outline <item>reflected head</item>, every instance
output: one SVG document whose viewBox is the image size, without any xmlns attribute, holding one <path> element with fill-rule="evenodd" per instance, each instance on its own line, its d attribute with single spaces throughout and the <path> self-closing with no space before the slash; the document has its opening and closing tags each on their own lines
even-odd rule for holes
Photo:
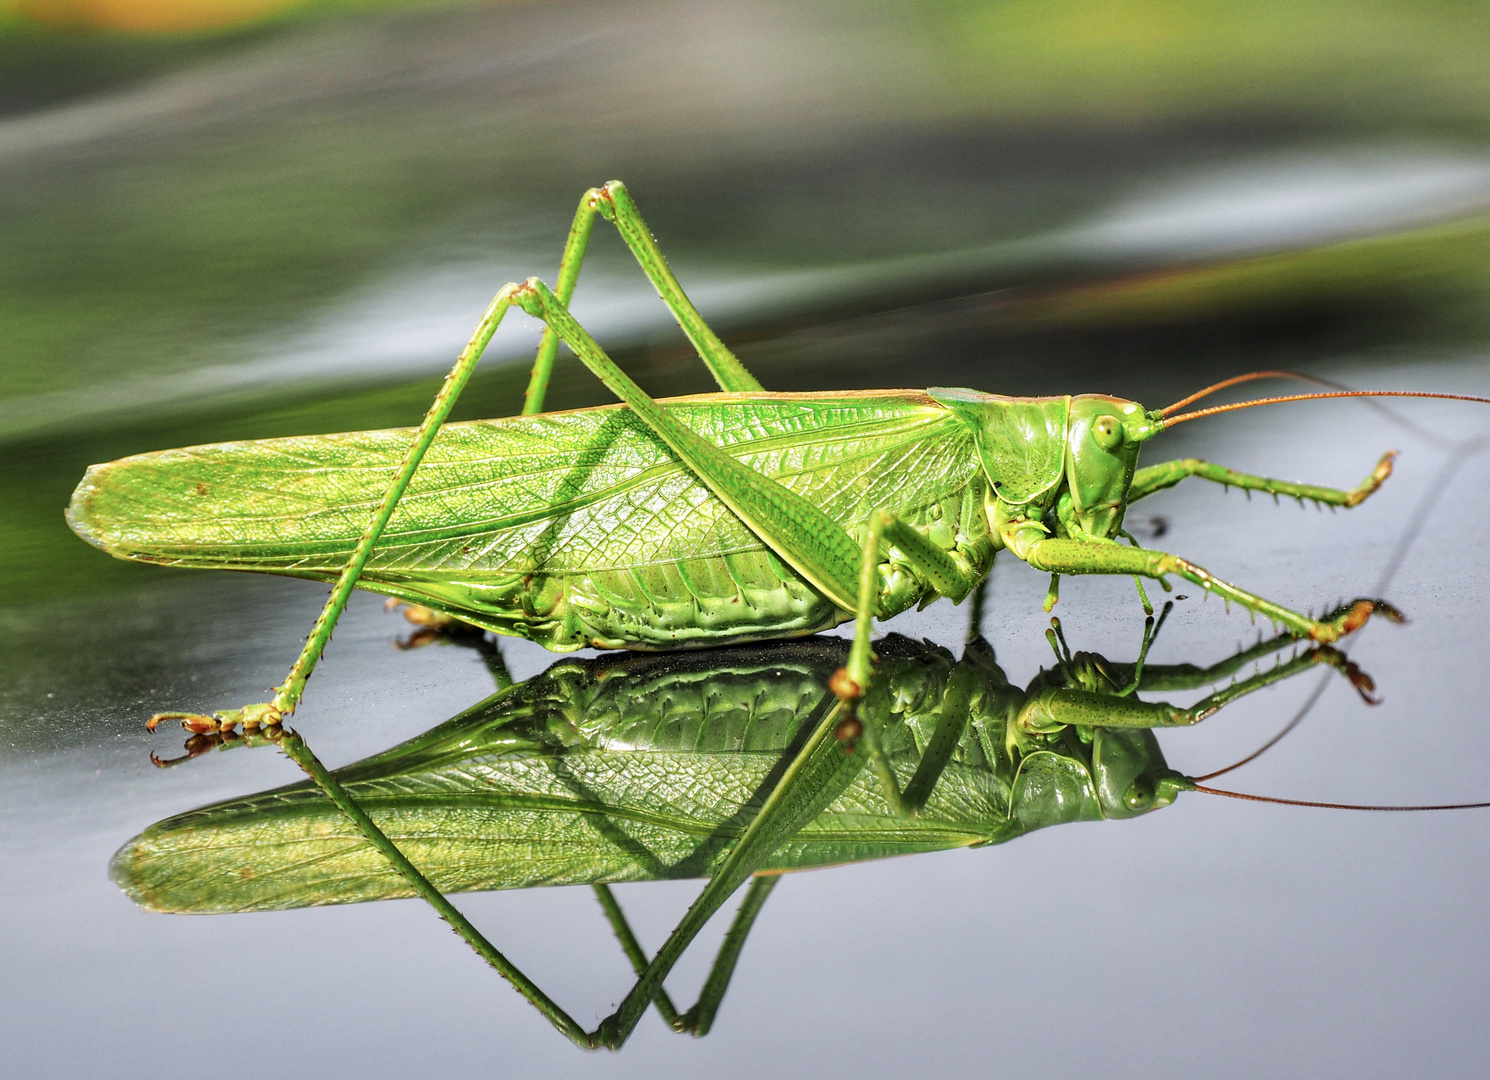
<svg viewBox="0 0 1490 1080">
<path fill-rule="evenodd" d="M 1092 771 L 1098 799 L 1104 815 L 1109 818 L 1132 817 L 1169 805 L 1187 785 L 1182 775 L 1169 768 L 1153 732 L 1146 729 L 1096 728 L 1092 745 Z"/>
</svg>

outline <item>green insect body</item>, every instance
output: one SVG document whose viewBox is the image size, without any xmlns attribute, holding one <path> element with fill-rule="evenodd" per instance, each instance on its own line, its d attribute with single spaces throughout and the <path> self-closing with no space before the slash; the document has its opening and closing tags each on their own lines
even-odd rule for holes
<svg viewBox="0 0 1490 1080">
<path fill-rule="evenodd" d="M 495 632 L 526 637 L 559 652 L 585 647 L 669 648 L 811 634 L 852 617 L 785 564 L 727 509 L 632 412 L 619 406 L 447 425 L 436 438 L 359 581 L 359 586 L 432 608 Z M 256 570 L 333 581 L 344 566 L 411 435 L 396 430 L 215 445 L 143 455 L 90 469 L 73 501 L 67 520 L 79 534 L 116 556 L 171 565 Z M 860 530 L 874 508 L 890 505 L 977 579 L 989 570 L 995 544 L 984 515 L 984 483 L 967 425 L 924 394 L 887 393 L 712 395 L 666 401 L 668 411 L 751 467 L 818 505 L 845 527 Z M 879 610 L 887 616 L 938 595 L 925 577 L 894 556 L 880 563 Z"/>
<path fill-rule="evenodd" d="M 357 581 L 359 587 L 420 604 L 494 632 L 525 637 L 558 652 L 587 647 L 658 649 L 799 636 L 834 627 L 854 615 L 793 569 L 629 409 L 609 407 L 445 425 L 434 440 Z M 1002 547 L 1046 570 L 1038 551 L 1047 539 L 1113 543 L 1120 530 L 1142 443 L 1159 429 L 1139 405 L 1102 395 L 1033 399 L 936 389 L 835 394 L 726 393 L 664 400 L 666 411 L 759 475 L 810 502 L 860 545 L 871 514 L 885 511 L 950 560 L 957 576 L 950 587 L 892 545 L 876 562 L 874 606 L 882 619 L 948 594 L 959 601 L 985 575 Z M 343 570 L 411 437 L 397 429 L 212 445 L 146 454 L 91 468 L 74 494 L 67 521 L 79 535 L 118 557 L 176 566 L 249 570 L 334 581 Z"/>
<path fill-rule="evenodd" d="M 405 744 L 336 772 L 346 791 L 442 892 L 712 876 L 759 806 L 789 752 L 831 705 L 827 676 L 846 660 L 846 641 L 813 640 L 703 654 L 564 661 Z M 1037 729 L 1084 697 L 1058 672 L 1042 673 L 1028 690 L 1010 684 L 985 644 L 972 645 L 960 662 L 938 647 L 892 635 L 876 644 L 881 666 L 876 691 L 864 705 L 886 729 L 885 753 L 902 787 L 908 789 L 945 719 L 960 727 L 953 747 L 915 818 L 907 818 L 890 805 L 862 755 L 823 799 L 823 809 L 764 862 L 761 871 L 795 870 L 935 850 L 1000 843 L 1053 824 L 1129 817 L 1170 803 L 1181 786 L 1147 728 L 1119 727 Z M 189 812 L 152 826 L 118 852 L 112 874 L 137 902 L 151 909 L 182 912 L 261 910 L 408 896 L 413 891 L 319 789 L 309 782 Z M 1130 705 L 1109 688 L 1090 699 L 1115 716 Z M 960 716 L 948 719 L 953 678 L 961 680 Z M 1130 679 L 1133 665 L 1116 665 Z"/>
<path fill-rule="evenodd" d="M 336 581 L 330 597 L 274 700 L 208 715 L 162 712 L 194 729 L 275 726 L 294 710 L 354 587 L 371 588 L 488 628 L 569 649 L 590 645 L 653 648 L 802 635 L 854 617 L 856 646 L 836 687 L 846 701 L 862 693 L 872 677 L 871 622 L 938 595 L 961 599 L 979 585 L 1000 547 L 1052 576 L 1050 603 L 1060 574 L 1126 574 L 1158 580 L 1177 575 L 1302 635 L 1327 643 L 1360 626 L 1381 604 L 1363 599 L 1332 621 L 1318 621 L 1222 581 L 1186 559 L 1138 547 L 1120 528 L 1129 503 L 1189 476 L 1343 506 L 1356 505 L 1390 473 L 1389 456 L 1353 491 L 1276 481 L 1189 460 L 1135 471 L 1139 445 L 1182 418 L 1103 395 L 1013 398 L 957 389 L 833 395 L 769 395 L 708 327 L 673 276 L 623 185 L 614 181 L 582 198 L 553 291 L 536 278 L 499 290 L 396 466 L 393 459 L 408 433 L 368 433 L 222 445 L 146 455 L 89 470 L 67 513 L 82 537 L 120 557 L 174 564 L 251 569 Z M 725 393 L 664 403 L 652 399 L 604 353 L 567 308 L 597 214 L 613 222 Z M 451 409 L 500 323 L 515 304 L 546 324 L 523 413 L 539 414 L 560 340 L 627 406 L 446 428 Z"/>
</svg>

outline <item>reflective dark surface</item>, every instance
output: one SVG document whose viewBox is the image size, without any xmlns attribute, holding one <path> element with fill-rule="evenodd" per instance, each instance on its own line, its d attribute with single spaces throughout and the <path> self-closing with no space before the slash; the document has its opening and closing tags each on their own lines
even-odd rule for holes
<svg viewBox="0 0 1490 1080">
<path fill-rule="evenodd" d="M 1154 6 L 1066 5 L 1049 23 L 991 10 L 705 8 L 547 6 L 505 11 L 473 7 L 281 26 L 155 58 L 117 83 L 10 105 L 0 128 L 4 263 L 0 614 L 0 926 L 0 1062 L 27 1075 L 491 1074 L 804 1075 L 995 1072 L 1317 1076 L 1478 1075 L 1487 1060 L 1484 814 L 1346 814 L 1191 796 L 1142 820 L 1053 828 L 993 849 L 922 855 L 787 876 L 761 914 L 710 1037 L 680 1039 L 650 1015 L 621 1055 L 579 1055 L 414 901 L 190 918 L 141 912 L 106 875 L 114 850 L 156 819 L 300 778 L 274 749 L 233 749 L 162 773 L 147 758 L 179 744 L 140 725 L 155 708 L 216 708 L 257 699 L 283 675 L 325 592 L 305 583 L 136 568 L 108 560 L 67 533 L 59 511 L 86 464 L 168 444 L 413 423 L 489 295 L 507 277 L 553 273 L 569 213 L 586 185 L 624 177 L 680 276 L 769 388 L 954 385 L 1011 393 L 1106 391 L 1162 406 L 1214 379 L 1261 367 L 1298 367 L 1359 386 L 1487 393 L 1490 154 L 1473 14 L 1363 17 L 1355 36 L 1331 33 L 1335 8 L 1255 12 L 1255 48 Z M 1372 709 L 1334 677 L 1297 731 L 1227 784 L 1262 794 L 1371 803 L 1472 801 L 1490 795 L 1485 709 L 1490 463 L 1480 407 L 1424 403 L 1292 405 L 1186 425 L 1145 448 L 1145 462 L 1194 454 L 1250 471 L 1348 487 L 1389 447 L 1403 451 L 1392 480 L 1361 508 L 1330 516 L 1189 482 L 1140 505 L 1131 521 L 1221 575 L 1298 608 L 1380 591 L 1413 621 L 1367 626 L 1348 646 L 1386 700 Z M 353 604 L 296 720 L 324 761 L 339 766 L 411 738 L 490 693 L 487 668 L 465 648 L 394 649 L 403 622 L 364 596 Z M 583 1023 L 605 1016 L 632 978 L 587 888 L 462 895 L 462 910 Z M 575 307 L 653 393 L 707 389 L 614 237 L 600 233 Z M 1160 741 L 1172 767 L 1199 774 L 1246 755 L 1299 711 L 1324 675 L 1295 678 Z M 1001 559 L 984 631 L 1016 681 L 1049 663 L 1041 575 Z M 1131 657 L 1143 626 L 1130 581 L 1066 581 L 1058 612 L 1075 647 Z M 1257 634 L 1243 615 L 1193 597 L 1179 602 L 1152 660 L 1212 662 Z M 464 416 L 513 411 L 533 328 L 515 328 L 461 405 Z M 690 881 L 617 887 L 643 943 L 655 949 L 699 887 Z M 943 602 L 886 628 L 960 649 L 966 613 Z M 669 980 L 676 1000 L 692 1000 L 726 917 Z M 555 387 L 558 408 L 605 401 L 605 393 L 571 365 Z M 554 659 L 535 646 L 502 643 L 515 677 L 534 676 Z"/>
</svg>

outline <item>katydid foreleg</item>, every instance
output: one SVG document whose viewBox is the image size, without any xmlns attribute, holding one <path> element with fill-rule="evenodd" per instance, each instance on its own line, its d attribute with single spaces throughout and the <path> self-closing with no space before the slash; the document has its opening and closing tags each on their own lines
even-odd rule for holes
<svg viewBox="0 0 1490 1080">
<path fill-rule="evenodd" d="M 1260 491 L 1271 494 L 1276 498 L 1280 495 L 1296 499 L 1302 504 L 1306 500 L 1332 506 L 1354 507 L 1371 495 L 1391 474 L 1396 451 L 1391 451 L 1383 455 L 1373 471 L 1356 487 L 1348 491 L 1321 486 L 1296 483 L 1242 473 L 1200 459 L 1178 459 L 1137 470 L 1128 494 L 1129 504 L 1156 492 L 1176 485 L 1187 477 L 1196 476 L 1229 487 Z"/>
<path fill-rule="evenodd" d="M 567 241 L 553 292 L 566 309 L 571 301 L 597 213 L 612 222 L 724 392 L 758 390 L 762 387 L 705 322 L 673 274 L 624 185 L 618 180 L 587 191 L 580 201 Z M 524 415 L 542 412 L 560 337 L 554 326 L 545 325 L 522 410 Z"/>
<path fill-rule="evenodd" d="M 1056 655 L 1058 668 L 1069 686 L 1079 689 L 1094 689 L 1121 697 L 1140 691 L 1165 691 L 1198 689 L 1232 677 L 1245 667 L 1298 644 L 1298 636 L 1285 632 L 1265 640 L 1261 638 L 1253 645 L 1204 668 L 1193 664 L 1157 665 L 1146 663 L 1148 652 L 1173 607 L 1173 601 L 1167 603 L 1156 625 L 1151 617 L 1147 620 L 1139 657 L 1135 663 L 1115 663 L 1097 654 L 1071 651 L 1065 640 L 1060 621 L 1053 618 L 1046 635 Z M 1379 703 L 1371 695 L 1374 685 L 1370 678 L 1338 651 L 1329 649 L 1314 659 L 1329 664 L 1347 676 L 1365 701 L 1371 704 Z M 1375 609 L 1392 621 L 1403 621 L 1402 615 L 1389 605 L 1378 601 Z M 1322 617 L 1326 621 L 1347 613 L 1353 605 L 1343 605 Z"/>
<path fill-rule="evenodd" d="M 1169 665 L 1148 665 L 1136 676 L 1137 689 L 1147 691 L 1170 691 L 1196 689 L 1232 676 L 1247 665 L 1298 643 L 1295 635 L 1284 633 L 1258 643 L 1214 664 L 1204 667 L 1189 664 Z M 1342 654 L 1332 650 L 1327 656 L 1320 658 L 1347 676 L 1364 699 L 1373 705 L 1377 702 L 1370 695 L 1374 689 L 1372 681 Z M 1402 621 L 1402 615 L 1382 603 L 1377 609 L 1392 621 Z M 1347 605 L 1327 615 L 1327 620 L 1349 609 Z"/>
</svg>

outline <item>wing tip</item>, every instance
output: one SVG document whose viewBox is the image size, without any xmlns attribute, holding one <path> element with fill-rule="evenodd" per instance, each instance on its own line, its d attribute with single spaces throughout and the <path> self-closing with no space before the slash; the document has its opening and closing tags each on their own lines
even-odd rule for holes
<svg viewBox="0 0 1490 1080">
<path fill-rule="evenodd" d="M 90 465 L 75 489 L 64 512 L 64 517 L 70 529 L 83 540 L 96 547 L 113 553 L 109 539 L 93 511 L 93 499 L 102 486 L 100 474 L 108 465 Z"/>
</svg>

